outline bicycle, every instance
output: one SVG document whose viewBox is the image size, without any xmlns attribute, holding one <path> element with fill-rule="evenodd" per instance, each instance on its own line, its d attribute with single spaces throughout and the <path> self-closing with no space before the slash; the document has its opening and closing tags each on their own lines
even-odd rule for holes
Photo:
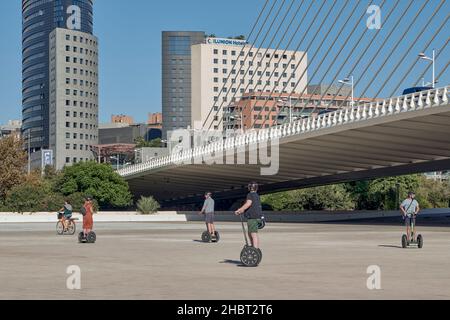
<svg viewBox="0 0 450 320">
<path fill-rule="evenodd" d="M 57 234 L 60 235 L 74 235 L 76 232 L 76 221 L 79 219 L 75 218 L 71 218 L 66 220 L 67 226 L 67 228 L 65 227 L 63 217 L 58 216 L 59 220 L 57 223 L 56 228 Z"/>
</svg>

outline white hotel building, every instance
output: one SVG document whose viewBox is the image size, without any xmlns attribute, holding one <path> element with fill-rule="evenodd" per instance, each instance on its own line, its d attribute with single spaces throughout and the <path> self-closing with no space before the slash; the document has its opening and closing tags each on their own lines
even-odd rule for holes
<svg viewBox="0 0 450 320">
<path fill-rule="evenodd" d="M 204 44 L 192 45 L 192 129 L 208 129 L 223 130 L 223 110 L 240 99 L 244 93 L 249 92 L 303 93 L 307 85 L 307 54 L 303 52 L 256 48 L 244 41 L 227 39 L 207 38 Z"/>
</svg>

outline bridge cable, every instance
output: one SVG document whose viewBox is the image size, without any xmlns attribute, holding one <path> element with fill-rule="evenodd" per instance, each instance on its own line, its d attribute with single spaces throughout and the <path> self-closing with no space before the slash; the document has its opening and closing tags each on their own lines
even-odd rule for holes
<svg viewBox="0 0 450 320">
<path fill-rule="evenodd" d="M 391 49 L 389 53 L 385 53 L 386 57 L 384 61 L 380 67 L 373 73 L 374 75 L 369 83 L 364 90 L 360 95 L 362 98 L 366 93 L 367 91 L 378 77 L 381 71 L 386 65 L 389 60 L 390 56 L 396 51 L 401 42 L 402 41 L 397 41 L 396 45 Z M 430 1 L 425 1 L 408 26 L 405 31 L 400 38 L 401 39 L 405 38 L 406 35 L 411 31 L 414 24 L 418 19 L 417 18 L 421 14 L 425 7 Z M 380 47 L 378 51 L 385 47 L 384 46 L 390 38 L 393 33 L 397 27 L 399 23 L 405 16 L 410 7 L 411 3 L 408 7 L 403 13 L 399 20 L 397 22 L 396 26 L 393 28 L 381 47 Z M 367 66 L 362 74 L 356 82 L 355 86 L 356 88 L 362 79 L 362 76 L 366 74 L 370 67 L 373 62 L 378 56 L 376 53 L 371 62 Z M 351 94 L 348 94 L 344 100 L 348 100 Z M 389 79 L 386 79 L 383 86 L 384 86 Z M 353 68 L 351 72 L 353 72 L 355 68 Z M 340 90 L 336 93 L 339 94 Z M 331 105 L 329 103 L 328 107 Z"/>
<path fill-rule="evenodd" d="M 278 0 L 274 0 L 274 2 L 271 7 L 262 24 L 255 38 L 252 42 L 251 50 L 254 46 L 253 42 L 254 43 L 256 43 L 264 28 L 269 18 L 273 11 Z M 266 0 L 265 4 L 262 10 L 261 11 L 256 23 L 254 25 L 249 37 L 247 37 L 248 41 L 250 41 L 250 36 L 254 31 L 269 2 L 269 0 Z M 207 117 L 207 119 L 208 119 L 213 110 L 216 106 L 216 103 L 214 103 Z M 223 91 L 225 84 L 224 84 L 218 94 L 218 99 L 219 99 Z M 239 53 L 238 57 L 240 57 L 244 51 L 244 47 L 242 47 L 240 52 Z M 244 63 L 246 62 L 249 56 L 248 52 L 244 59 Z M 230 72 L 227 79 L 227 83 L 230 78 L 232 74 L 232 72 Z M 240 71 L 242 67 L 242 66 L 236 74 L 235 80 L 237 79 L 237 75 Z M 232 70 L 235 70 L 235 67 L 233 67 Z"/>
<path fill-rule="evenodd" d="M 305 92 L 318 71 L 322 65 L 325 59 L 331 51 L 331 49 L 344 31 L 348 21 L 353 15 L 353 13 L 357 13 L 356 8 L 353 8 L 352 13 L 348 18 L 348 19 L 341 29 L 338 35 L 335 39 L 333 43 L 329 48 L 327 51 L 327 53 L 322 60 L 319 67 L 314 73 L 308 82 L 307 86 L 304 89 L 300 96 L 300 99 Z M 339 51 L 336 55 L 337 56 L 341 53 L 352 36 L 357 29 L 356 27 L 359 23 L 359 20 L 363 18 L 366 13 L 365 11 L 358 21 L 357 19 L 356 21 L 356 25 L 354 26 L 352 31 L 342 45 Z M 294 93 L 295 95 L 295 87 L 294 89 L 287 98 L 291 98 Z M 298 86 L 300 82 L 303 77 L 303 75 L 302 75 L 297 83 L 296 87 L 299 87 Z M 281 111 L 277 112 L 277 117 L 278 117 L 282 110 L 280 109 L 280 110 Z M 263 127 L 268 119 L 266 118 L 263 123 Z M 332 69 L 330 68 L 326 69 L 328 70 L 324 76 Z M 384 0 L 381 5 L 382 6 L 384 5 L 385 1 L 386 0 Z M 360 38 L 361 40 L 365 33 L 362 34 Z M 308 102 L 311 101 L 312 97 L 311 96 Z M 305 108 L 304 106 L 301 112 L 303 112 Z M 316 92 L 317 88 L 314 90 L 314 94 Z M 345 64 L 345 63 L 340 67 L 342 68 Z M 369 1 L 370 5 L 371 1 Z M 327 92 L 329 89 L 328 87 Z M 296 104 L 297 105 L 298 101 Z"/>
<path fill-rule="evenodd" d="M 270 49 L 270 47 L 275 40 L 277 35 L 287 18 L 296 0 L 293 0 L 291 4 L 285 14 L 281 22 L 272 38 L 272 39 L 262 56 L 266 56 Z M 279 50 L 278 49 L 284 40 L 290 28 L 299 12 L 301 7 L 303 3 L 303 0 L 298 8 L 294 16 L 292 17 L 288 27 L 284 33 L 275 50 Z M 257 67 L 254 71 L 251 78 L 248 82 L 247 86 L 243 91 L 247 91 L 255 76 L 259 71 L 260 66 L 260 62 L 258 62 Z M 231 99 L 232 104 L 236 99 L 236 95 L 241 89 L 242 82 L 240 82 L 233 95 Z M 249 67 L 254 64 L 255 60 L 259 53 L 259 49 L 258 49 L 245 74 L 251 71 Z M 258 81 L 260 81 L 263 75 L 266 71 L 268 67 L 266 66 L 260 77 Z M 215 116 L 223 109 L 223 103 L 221 107 L 218 111 L 217 109 Z M 222 124 L 224 116 L 222 118 L 218 124 Z M 208 129 L 210 130 L 213 123 L 211 122 Z M 271 55 L 270 64 L 274 55 Z"/>
<path fill-rule="evenodd" d="M 245 65 L 249 56 L 251 59 L 253 53 L 251 50 L 255 47 L 256 42 L 252 43 L 251 47 L 246 56 L 243 62 L 240 63 L 240 67 L 238 72 L 235 72 L 235 67 L 232 67 L 226 83 L 224 83 L 219 93 L 218 99 L 222 93 L 224 93 L 229 78 L 234 71 L 236 74 L 234 80 L 235 82 L 238 77 L 242 69 Z M 271 23 L 267 29 L 263 38 L 260 46 L 264 44 L 271 32 L 273 27 L 285 4 L 286 0 L 282 0 L 282 2 L 274 16 Z M 205 121 L 203 121 L 202 128 L 204 128 L 216 106 L 215 101 L 212 108 L 210 108 L 208 115 Z M 215 117 L 221 109 L 222 109 L 226 99 L 229 97 L 226 94 L 222 102 L 216 113 Z M 250 63 L 254 63 L 255 57 L 254 55 Z M 261 48 L 258 46 L 257 55 Z M 244 51 L 245 47 L 241 48 L 241 52 Z M 248 68 L 244 74 L 247 75 L 248 72 Z M 275 2 L 272 8 L 274 8 L 277 0 Z M 260 33 L 264 30 L 262 26 Z M 214 116 L 211 122 L 211 124 L 214 120 Z M 266 23 L 269 17 L 267 16 Z M 235 63 L 237 64 L 238 59 Z"/>
<path fill-rule="evenodd" d="M 289 31 L 289 28 L 295 20 L 295 18 L 300 10 L 303 4 L 303 0 L 302 1 L 295 14 L 292 18 L 289 24 L 289 26 L 284 33 L 284 34 L 281 41 L 279 42 L 278 47 L 279 47 L 286 36 L 288 31 Z M 236 95 L 241 89 L 242 82 L 240 82 L 237 87 L 235 92 L 231 99 L 233 102 L 236 98 Z M 311 1 L 310 5 L 302 19 L 300 20 L 301 22 L 298 27 L 297 30 L 298 31 L 301 25 L 306 14 L 310 9 L 313 3 Z M 275 39 L 275 37 L 279 30 L 283 24 L 284 23 L 281 23 L 271 42 L 272 43 Z M 253 64 L 259 52 L 260 48 L 259 48 L 251 63 Z M 259 68 L 259 64 L 256 69 L 255 72 L 250 80 L 254 80 L 253 79 Z M 249 88 L 251 81 L 249 81 L 249 82 L 244 90 L 244 93 Z M 223 108 L 223 104 L 219 107 L 221 108 L 216 111 L 216 116 Z M 285 17 L 283 18 L 283 22 L 284 22 L 289 12 L 289 9 L 286 13 Z M 222 123 L 223 119 L 223 116 L 219 123 L 219 125 Z M 264 55 L 268 52 L 269 49 L 267 48 Z M 291 3 L 291 8 L 295 1 L 295 0 Z M 212 123 L 211 123 L 208 129 L 211 129 Z M 249 73 L 249 68 L 246 73 L 245 74 Z M 250 54 L 250 50 L 249 53 L 247 54 Z"/>
<path fill-rule="evenodd" d="M 414 68 L 414 67 L 420 59 L 420 57 L 417 57 L 409 67 L 407 72 L 399 83 L 397 87 L 393 90 L 389 96 L 389 97 L 393 97 L 402 84 L 411 73 Z M 443 28 L 448 20 L 450 16 L 448 14 L 446 18 L 438 29 L 438 30 L 435 34 L 429 41 L 421 52 L 426 52 L 439 33 L 440 33 Z M 444 48 L 448 43 L 449 39 L 448 38 L 446 44 L 444 44 Z M 439 54 L 435 57 L 438 58 L 440 54 L 438 50 Z"/>
</svg>

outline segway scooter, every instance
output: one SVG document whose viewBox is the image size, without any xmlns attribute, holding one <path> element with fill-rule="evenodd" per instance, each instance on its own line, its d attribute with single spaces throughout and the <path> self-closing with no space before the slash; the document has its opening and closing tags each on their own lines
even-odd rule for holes
<svg viewBox="0 0 450 320">
<path fill-rule="evenodd" d="M 96 241 L 96 233 L 92 231 L 88 233 L 86 237 L 84 234 L 84 232 L 79 233 L 78 239 L 79 241 L 79 243 L 83 243 L 94 244 Z"/>
<path fill-rule="evenodd" d="M 215 231 L 214 235 L 211 235 L 209 231 L 205 231 L 204 233 L 203 231 L 202 238 L 201 236 L 203 242 L 208 243 L 218 243 L 220 240 L 220 235 L 218 231 Z"/>
<path fill-rule="evenodd" d="M 414 222 L 417 216 L 414 216 L 416 217 L 410 219 L 410 228 L 411 232 L 410 239 L 411 239 L 408 243 L 408 239 L 407 235 L 403 235 L 402 238 L 402 246 L 404 249 L 412 246 L 416 246 L 420 249 L 422 249 L 424 244 L 424 240 L 422 235 L 420 233 L 415 239 L 415 224 Z"/>
<path fill-rule="evenodd" d="M 250 245 L 249 242 L 244 224 L 244 221 L 241 214 L 240 216 L 242 227 L 244 235 L 245 242 L 246 244 L 241 252 L 240 259 L 244 266 L 249 267 L 256 267 L 261 263 L 262 259 L 262 251 Z"/>
</svg>

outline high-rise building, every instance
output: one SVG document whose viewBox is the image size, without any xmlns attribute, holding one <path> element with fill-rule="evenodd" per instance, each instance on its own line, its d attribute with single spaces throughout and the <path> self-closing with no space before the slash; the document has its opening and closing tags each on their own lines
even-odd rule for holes
<svg viewBox="0 0 450 320">
<path fill-rule="evenodd" d="M 191 124 L 191 46 L 205 41 L 205 32 L 162 32 L 162 105 L 163 127 L 163 137 L 167 138 L 167 132 L 175 129 L 184 128 L 188 128 Z"/>
<path fill-rule="evenodd" d="M 230 106 L 234 106 L 244 94 L 249 93 L 267 92 L 282 93 L 299 93 L 306 92 L 307 78 L 307 54 L 300 51 L 290 51 L 258 48 L 250 46 L 245 40 L 207 38 L 203 43 L 192 46 L 192 129 L 199 129 L 224 130 L 224 111 Z"/>
<path fill-rule="evenodd" d="M 56 28 L 50 35 L 50 148 L 53 152 L 53 163 L 57 169 L 61 169 L 65 166 L 79 162 L 93 160 L 92 147 L 98 144 L 98 39 L 90 34 L 66 29 Z"/>
<path fill-rule="evenodd" d="M 38 167 L 42 166 L 41 151 L 55 147 L 56 137 L 51 137 L 52 133 L 60 132 L 54 128 L 60 127 L 60 121 L 74 123 L 73 119 L 65 121 L 65 113 L 69 111 L 72 119 L 75 111 L 78 118 L 81 114 L 96 117 L 98 112 L 98 105 L 92 101 L 97 99 L 98 86 L 97 59 L 97 42 L 93 35 L 93 0 L 22 0 L 22 52 L 23 56 L 22 65 L 22 118 L 23 122 L 22 133 L 26 144 L 30 146 L 32 166 Z M 72 156 L 70 161 L 85 159 L 87 152 L 79 156 Z M 83 148 L 96 142 L 94 138 L 89 141 L 82 141 Z M 62 75 L 62 83 L 60 78 L 56 76 L 54 84 L 49 83 L 52 75 Z M 56 164 L 56 152 L 64 152 L 60 150 L 53 150 L 53 163 Z M 65 106 L 66 99 L 79 105 Z M 70 68 L 71 73 L 66 77 L 66 68 Z M 56 103 L 51 107 L 51 95 Z M 89 109 L 79 106 L 89 104 Z M 90 41 L 82 43 L 81 38 Z M 66 46 L 70 47 L 71 51 L 66 51 Z M 73 132 L 62 133 L 64 140 L 67 133 Z M 90 96 L 81 96 L 81 92 Z M 71 149 L 74 143 L 70 139 Z M 54 36 L 52 44 L 50 36 Z M 65 83 L 67 79 L 71 79 L 69 83 Z M 68 96 L 63 98 L 67 90 Z M 53 52 L 49 46 L 54 46 Z M 74 84 L 75 79 L 79 84 Z M 96 45 L 90 43 L 95 41 Z M 65 160 L 66 156 L 62 155 Z"/>
</svg>

